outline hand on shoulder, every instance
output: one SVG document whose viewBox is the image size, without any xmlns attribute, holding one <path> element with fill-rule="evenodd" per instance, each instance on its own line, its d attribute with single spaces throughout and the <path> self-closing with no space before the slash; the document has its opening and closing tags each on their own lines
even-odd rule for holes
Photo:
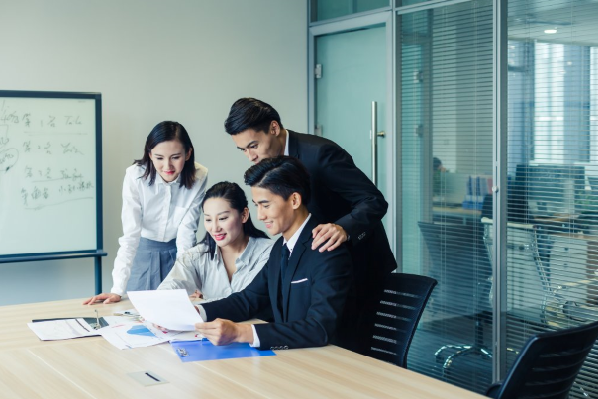
<svg viewBox="0 0 598 399">
<path fill-rule="evenodd" d="M 342 226 L 331 223 L 326 224 L 322 224 L 315 227 L 312 231 L 312 236 L 314 239 L 312 243 L 312 251 L 319 247 L 319 252 L 332 251 L 337 248 L 348 239 L 348 235 Z"/>
</svg>

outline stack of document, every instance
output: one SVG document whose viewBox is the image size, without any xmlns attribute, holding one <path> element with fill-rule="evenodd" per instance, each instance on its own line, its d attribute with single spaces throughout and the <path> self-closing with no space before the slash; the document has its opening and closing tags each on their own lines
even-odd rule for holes
<svg viewBox="0 0 598 399">
<path fill-rule="evenodd" d="M 145 321 L 135 321 L 111 326 L 100 329 L 99 333 L 109 342 L 119 349 L 126 349 L 150 346 L 174 340 L 186 341 L 203 339 L 203 336 L 195 331 L 194 324 L 204 322 L 189 300 L 186 290 L 175 290 L 129 291 L 128 296 L 138 313 Z"/>
<path fill-rule="evenodd" d="M 96 330 L 82 318 L 77 318 L 28 323 L 28 325 L 41 340 L 60 340 L 100 335 L 117 348 L 122 349 L 127 349 L 150 346 L 171 341 L 190 341 L 206 339 L 194 329 L 195 324 L 204 322 L 189 300 L 185 290 L 157 290 L 153 291 L 132 291 L 128 292 L 129 297 L 136 309 L 122 312 L 119 316 L 102 317 L 108 325 Z"/>
<path fill-rule="evenodd" d="M 158 331 L 151 326 L 140 321 L 129 321 L 127 322 L 109 326 L 98 330 L 99 334 L 110 343 L 119 349 L 128 349 L 151 346 L 170 341 L 168 337 L 156 335 Z"/>
</svg>

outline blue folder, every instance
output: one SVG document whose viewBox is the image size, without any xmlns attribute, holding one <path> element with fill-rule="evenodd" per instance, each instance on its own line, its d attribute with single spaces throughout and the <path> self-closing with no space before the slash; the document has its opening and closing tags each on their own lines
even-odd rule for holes
<svg viewBox="0 0 598 399">
<path fill-rule="evenodd" d="M 179 341 L 170 343 L 175 352 L 183 362 L 209 360 L 223 359 L 247 357 L 266 356 L 275 356 L 274 352 L 270 350 L 262 351 L 251 347 L 246 343 L 236 343 L 224 346 L 216 346 L 208 341 Z"/>
</svg>

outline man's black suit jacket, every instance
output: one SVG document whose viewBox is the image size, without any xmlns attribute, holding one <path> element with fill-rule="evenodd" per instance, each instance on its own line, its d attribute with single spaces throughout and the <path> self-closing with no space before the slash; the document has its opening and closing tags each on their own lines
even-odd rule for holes
<svg viewBox="0 0 598 399">
<path fill-rule="evenodd" d="M 302 231 L 289 259 L 289 263 L 281 284 L 280 273 L 280 263 L 283 238 L 279 238 L 272 248 L 269 260 L 257 276 L 245 289 L 219 301 L 203 304 L 208 321 L 218 318 L 231 320 L 236 322 L 251 319 L 259 312 L 271 307 L 274 317 L 274 323 L 260 324 L 255 325 L 260 344 L 259 350 L 274 349 L 286 349 L 323 346 L 328 344 L 334 336 L 342 313 L 351 282 L 351 257 L 345 244 L 332 252 L 319 253 L 311 250 L 312 238 L 311 230 L 319 224 L 312 216 Z"/>
<path fill-rule="evenodd" d="M 381 219 L 386 213 L 388 205 L 382 194 L 365 174 L 356 167 L 350 154 L 332 141 L 321 137 L 289 131 L 289 155 L 298 158 L 306 167 L 310 175 L 312 193 L 312 197 L 307 207 L 317 220 L 342 226 L 351 237 L 351 250 L 356 274 L 355 280 L 359 294 L 366 294 L 373 288 L 368 285 L 363 285 L 364 281 L 376 280 L 396 269 L 396 262 L 391 250 Z"/>
<path fill-rule="evenodd" d="M 396 269 L 397 265 L 381 220 L 386 213 L 388 205 L 382 194 L 366 175 L 356 167 L 350 154 L 335 143 L 325 138 L 289 131 L 289 155 L 298 158 L 307 168 L 311 181 L 312 197 L 307 207 L 317 220 L 340 225 L 350 236 L 349 248 L 354 268 L 354 283 L 349 295 L 338 344 L 346 348 L 364 354 L 368 353 L 370 332 L 368 328 L 372 325 L 378 295 L 380 294 L 387 274 Z"/>
</svg>

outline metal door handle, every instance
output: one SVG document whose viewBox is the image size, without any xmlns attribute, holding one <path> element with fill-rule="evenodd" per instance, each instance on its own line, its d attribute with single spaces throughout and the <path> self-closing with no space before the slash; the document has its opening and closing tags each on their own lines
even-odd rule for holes
<svg viewBox="0 0 598 399">
<path fill-rule="evenodd" d="M 377 186 L 377 136 L 384 137 L 385 135 L 385 131 L 377 132 L 377 102 L 372 100 L 371 107 L 371 129 L 370 133 L 372 158 L 372 182 Z"/>
<path fill-rule="evenodd" d="M 376 186 L 377 182 L 377 149 L 376 142 L 377 138 L 375 133 L 377 130 L 377 123 L 376 119 L 377 113 L 377 103 L 374 101 L 372 101 L 371 106 L 371 128 L 370 132 L 371 146 L 371 151 L 372 167 L 371 171 L 372 177 L 372 181 Z"/>
</svg>

